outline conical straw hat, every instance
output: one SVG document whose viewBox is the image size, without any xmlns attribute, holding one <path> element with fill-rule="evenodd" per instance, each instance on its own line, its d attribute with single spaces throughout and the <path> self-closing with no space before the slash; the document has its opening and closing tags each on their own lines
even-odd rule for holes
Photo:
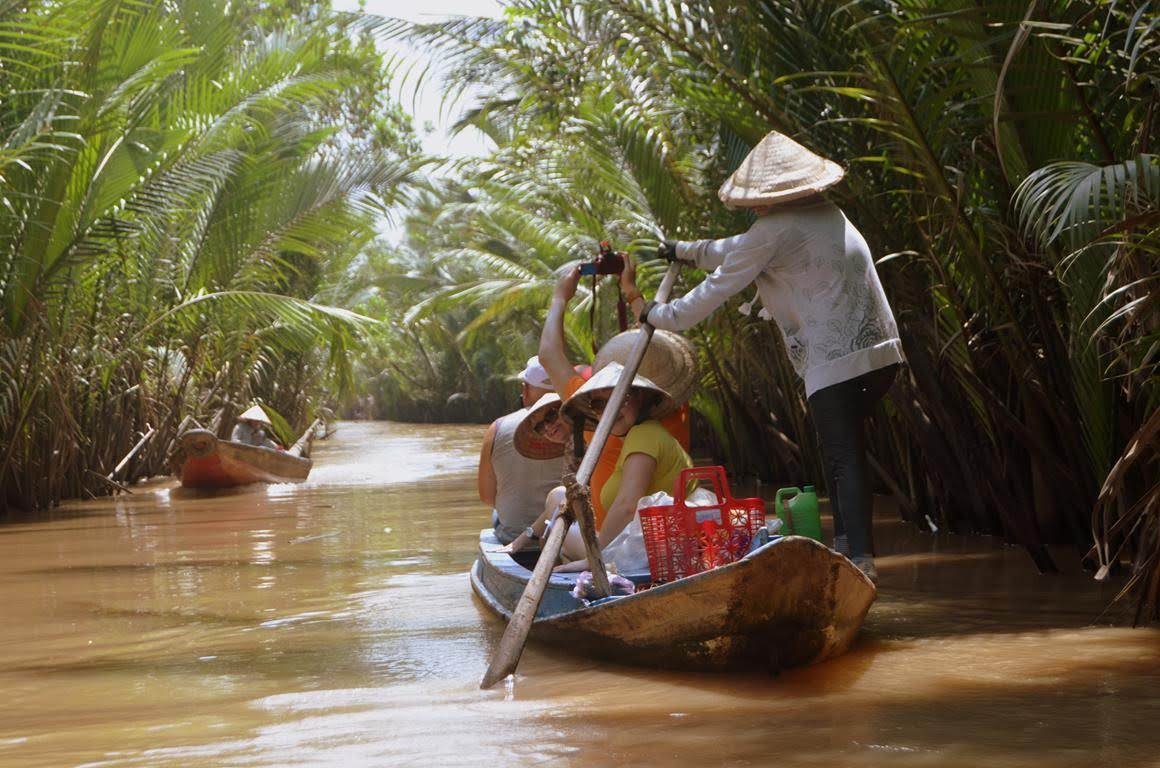
<svg viewBox="0 0 1160 768">
<path fill-rule="evenodd" d="M 688 401 L 697 384 L 697 368 L 695 351 L 691 342 L 681 335 L 663 330 L 656 329 L 637 372 L 667 392 L 678 407 Z M 639 336 L 641 329 L 633 329 L 619 334 L 608 340 L 597 353 L 593 363 L 594 369 L 599 370 L 611 362 L 625 363 Z"/>
<path fill-rule="evenodd" d="M 270 419 L 260 405 L 253 405 L 238 417 L 239 420 L 248 420 L 262 423 L 272 427 L 273 425 Z"/>
<path fill-rule="evenodd" d="M 518 453 L 526 458 L 536 460 L 545 460 L 557 458 L 563 455 L 565 448 L 564 443 L 555 443 L 537 433 L 534 428 L 550 408 L 560 408 L 560 397 L 553 392 L 543 395 L 533 404 L 516 429 L 513 436 L 513 443 Z"/>
<path fill-rule="evenodd" d="M 720 200 L 729 207 L 741 208 L 765 206 L 799 199 L 821 191 L 837 183 L 844 176 L 844 171 L 839 165 L 816 154 L 783 134 L 774 131 L 769 133 L 756 145 L 734 173 L 727 179 L 718 192 Z"/>
<path fill-rule="evenodd" d="M 598 371 L 569 398 L 564 403 L 562 413 L 572 421 L 585 417 L 594 422 L 599 420 L 599 414 L 591 406 L 592 397 L 598 393 L 610 395 L 620 378 L 624 368 L 620 363 L 611 362 Z M 631 389 L 650 391 L 660 400 L 650 408 L 644 416 L 655 419 L 672 413 L 678 406 L 670 395 L 663 389 L 647 378 L 638 374 L 633 379 Z"/>
</svg>

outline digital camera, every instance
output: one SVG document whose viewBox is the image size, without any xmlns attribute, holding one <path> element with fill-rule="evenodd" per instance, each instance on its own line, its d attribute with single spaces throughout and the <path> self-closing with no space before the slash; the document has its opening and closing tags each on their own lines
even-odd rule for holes
<svg viewBox="0 0 1160 768">
<path fill-rule="evenodd" d="M 580 263 L 580 275 L 606 275 L 619 274 L 623 271 L 625 264 L 623 255 L 613 250 L 608 241 L 601 241 L 598 255 L 594 260 Z"/>
</svg>

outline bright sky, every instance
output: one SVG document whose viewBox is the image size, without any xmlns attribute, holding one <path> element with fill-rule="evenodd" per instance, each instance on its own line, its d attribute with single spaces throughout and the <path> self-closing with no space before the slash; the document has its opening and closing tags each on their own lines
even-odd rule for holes
<svg viewBox="0 0 1160 768">
<path fill-rule="evenodd" d="M 462 111 L 473 106 L 469 94 L 458 104 L 451 105 L 451 114 L 440 115 L 442 93 L 439 82 L 428 74 L 424 87 L 416 94 L 414 83 L 396 84 L 396 96 L 406 109 L 414 115 L 416 132 L 428 153 L 456 157 L 482 154 L 491 143 L 481 133 L 469 128 L 452 138 L 446 130 Z M 438 21 L 452 16 L 501 17 L 503 12 L 500 0 L 364 0 L 362 10 L 368 13 L 420 22 Z M 416 62 L 415 73 L 421 72 L 426 62 L 419 61 L 421 54 L 400 43 L 387 43 L 387 51 L 405 57 L 408 63 Z M 332 7 L 340 11 L 360 11 L 360 0 L 333 0 Z M 436 128 L 431 134 L 425 134 L 424 128 L 428 122 Z"/>
</svg>

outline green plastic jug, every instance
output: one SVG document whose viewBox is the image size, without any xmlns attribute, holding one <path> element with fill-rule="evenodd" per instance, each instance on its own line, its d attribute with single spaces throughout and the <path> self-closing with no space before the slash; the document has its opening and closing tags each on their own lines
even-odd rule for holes
<svg viewBox="0 0 1160 768">
<path fill-rule="evenodd" d="M 777 515 L 782 519 L 783 525 L 780 532 L 784 535 L 799 535 L 822 541 L 822 535 L 817 498 L 814 486 L 807 485 L 802 489 L 795 487 L 780 488 L 776 493 L 775 502 Z"/>
</svg>

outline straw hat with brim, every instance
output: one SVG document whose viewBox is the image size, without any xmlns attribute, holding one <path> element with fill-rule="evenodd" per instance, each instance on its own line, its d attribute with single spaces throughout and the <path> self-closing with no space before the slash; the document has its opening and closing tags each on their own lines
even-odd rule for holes
<svg viewBox="0 0 1160 768">
<path fill-rule="evenodd" d="M 757 207 L 789 202 L 820 192 L 841 180 L 845 172 L 839 165 L 816 154 L 790 138 L 776 131 L 768 134 L 756 145 L 734 173 L 727 179 L 718 192 L 719 197 L 727 206 L 737 208 Z"/>
<path fill-rule="evenodd" d="M 239 420 L 246 420 L 258 422 L 273 427 L 272 422 L 262 408 L 258 405 L 254 405 L 248 409 L 239 416 Z"/>
<path fill-rule="evenodd" d="M 606 397 L 610 396 L 624 369 L 620 363 L 612 362 L 598 371 L 573 394 L 563 405 L 563 414 L 572 421 L 584 417 L 594 422 L 598 421 L 600 414 L 592 408 L 591 401 L 595 395 L 602 394 Z M 671 413 L 677 409 L 678 405 L 666 391 L 647 378 L 638 374 L 633 379 L 631 389 L 644 391 L 652 394 L 654 402 L 643 416 L 647 418 L 660 418 Z"/>
<path fill-rule="evenodd" d="M 513 443 L 518 453 L 526 458 L 536 460 L 545 460 L 557 458 L 563 455 L 565 448 L 564 444 L 552 442 L 536 432 L 535 427 L 545 416 L 547 411 L 552 407 L 560 408 L 560 397 L 554 393 L 548 393 L 539 398 L 531 408 L 517 427 L 513 436 Z"/>
<path fill-rule="evenodd" d="M 656 329 L 637 372 L 667 392 L 678 407 L 688 401 L 694 390 L 697 382 L 697 369 L 695 352 L 691 342 L 681 335 Z M 597 353 L 593 365 L 595 369 L 600 370 L 612 362 L 624 364 L 639 338 L 640 329 L 633 329 L 619 334 L 608 340 Z"/>
</svg>

